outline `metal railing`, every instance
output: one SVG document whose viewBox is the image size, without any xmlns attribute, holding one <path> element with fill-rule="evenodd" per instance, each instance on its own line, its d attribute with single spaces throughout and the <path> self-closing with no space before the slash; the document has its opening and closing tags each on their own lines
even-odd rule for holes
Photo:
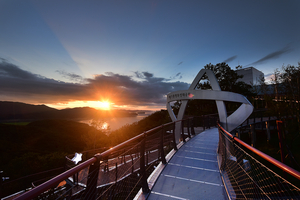
<svg viewBox="0 0 300 200">
<path fill-rule="evenodd" d="M 177 149 L 175 138 L 175 126 L 179 124 L 182 128 L 182 140 L 195 134 L 193 117 L 179 121 L 168 123 L 152 129 L 134 137 L 116 146 L 96 155 L 46 182 L 19 196 L 16 200 L 33 199 L 121 199 L 132 199 L 141 188 L 144 193 L 149 193 L 147 178 L 159 162 L 166 163 L 165 155 L 172 149 Z"/>
<path fill-rule="evenodd" d="M 175 126 L 180 124 L 181 128 L 181 140 L 185 141 L 189 137 L 195 134 L 194 126 L 203 126 L 203 130 L 215 125 L 216 119 L 214 115 L 206 118 L 203 116 L 198 118 L 190 118 L 175 122 L 165 124 L 145 132 L 101 153 L 95 155 L 91 158 L 27 192 L 15 199 L 103 199 L 133 199 L 140 189 L 146 194 L 149 193 L 147 178 L 159 162 L 166 163 L 166 154 L 173 149 L 177 150 L 175 138 Z M 293 169 L 256 149 L 227 132 L 224 128 L 218 125 L 219 133 L 218 161 L 223 181 L 230 199 L 300 199 L 300 190 L 298 185 L 294 185 L 278 174 L 266 166 L 265 162 L 267 162 L 295 178 L 300 181 L 300 173 Z"/>
<path fill-rule="evenodd" d="M 273 168 L 275 167 L 281 170 L 295 178 L 299 181 L 300 179 L 300 172 L 299 172 L 284 164 L 258 150 L 232 135 L 219 125 L 218 124 L 219 132 L 219 146 L 218 150 L 219 156 L 218 160 L 221 174 L 229 197 L 231 199 L 300 199 L 300 191 L 299 187 L 292 184 L 284 178 L 275 173 Z M 272 170 L 262 163 L 263 162 L 267 162 L 272 166 Z"/>
</svg>

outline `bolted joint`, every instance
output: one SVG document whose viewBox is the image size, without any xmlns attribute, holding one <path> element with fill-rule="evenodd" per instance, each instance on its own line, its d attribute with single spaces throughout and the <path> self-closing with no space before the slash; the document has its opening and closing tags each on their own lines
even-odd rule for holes
<svg viewBox="0 0 300 200">
<path fill-rule="evenodd" d="M 231 141 L 234 142 L 234 138 L 237 136 L 233 135 L 232 136 Z"/>
<path fill-rule="evenodd" d="M 93 156 L 98 160 L 96 161 L 99 161 L 100 162 L 102 158 L 103 157 L 101 153 L 98 153 Z"/>
<path fill-rule="evenodd" d="M 96 154 L 92 157 L 96 158 L 96 162 L 95 163 L 99 162 L 99 164 L 102 159 L 103 161 L 103 157 L 101 153 L 98 153 Z"/>
</svg>

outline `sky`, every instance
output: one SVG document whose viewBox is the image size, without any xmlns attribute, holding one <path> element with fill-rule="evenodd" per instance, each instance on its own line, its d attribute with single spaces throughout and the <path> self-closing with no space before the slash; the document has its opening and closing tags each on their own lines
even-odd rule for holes
<svg viewBox="0 0 300 200">
<path fill-rule="evenodd" d="M 110 102 L 111 108 L 122 109 L 148 109 L 155 110 L 166 109 L 166 93 L 187 89 L 197 74 L 206 64 L 226 62 L 233 69 L 240 64 L 244 68 L 252 66 L 263 72 L 267 80 L 275 69 L 289 64 L 297 67 L 300 60 L 300 0 L 225 0 L 186 0 L 141 1 L 133 0 L 90 0 L 86 1 L 72 0 L 59 1 L 55 0 L 30 1 L 26 0 L 0 0 L 0 101 L 13 101 L 34 104 L 43 104 L 60 109 L 68 107 L 79 107 L 88 106 L 98 108 L 105 102 Z"/>
</svg>

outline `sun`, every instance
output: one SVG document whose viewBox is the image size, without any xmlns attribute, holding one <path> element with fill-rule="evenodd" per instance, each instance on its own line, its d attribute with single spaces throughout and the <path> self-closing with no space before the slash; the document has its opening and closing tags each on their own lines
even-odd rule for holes
<svg viewBox="0 0 300 200">
<path fill-rule="evenodd" d="M 108 101 L 99 101 L 97 106 L 99 109 L 106 110 L 110 110 L 110 102 Z"/>
</svg>

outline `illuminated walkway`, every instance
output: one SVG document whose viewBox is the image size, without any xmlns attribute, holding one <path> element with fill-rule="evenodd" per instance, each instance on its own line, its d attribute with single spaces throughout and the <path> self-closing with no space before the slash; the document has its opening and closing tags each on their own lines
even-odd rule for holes
<svg viewBox="0 0 300 200">
<path fill-rule="evenodd" d="M 155 184 L 148 199 L 150 200 L 157 199 L 227 199 L 226 191 L 223 185 L 218 166 L 217 157 L 217 150 L 219 138 L 218 130 L 217 128 L 213 128 L 204 131 L 193 138 L 182 146 L 170 160 L 160 175 Z"/>
</svg>

